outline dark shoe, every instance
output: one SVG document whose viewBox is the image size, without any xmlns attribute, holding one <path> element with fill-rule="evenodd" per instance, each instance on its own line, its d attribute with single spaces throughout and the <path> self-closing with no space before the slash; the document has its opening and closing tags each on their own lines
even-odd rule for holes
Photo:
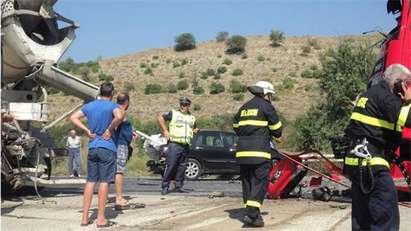
<svg viewBox="0 0 411 231">
<path fill-rule="evenodd" d="M 97 224 L 97 228 L 101 228 L 110 227 L 115 225 L 118 223 L 111 221 L 107 221 L 107 223 L 106 224 L 98 225 Z"/>
<path fill-rule="evenodd" d="M 242 222 L 250 226 L 257 227 L 264 227 L 264 223 L 263 219 L 260 214 L 257 218 L 253 218 L 247 215 L 245 216 L 244 217 L 242 221 L 244 221 Z"/>
<path fill-rule="evenodd" d="M 168 188 L 163 188 L 161 192 L 161 195 L 165 195 L 169 193 L 169 192 Z"/>
<path fill-rule="evenodd" d="M 178 193 L 189 193 L 189 191 L 185 189 L 181 188 L 176 188 L 174 191 Z"/>
</svg>

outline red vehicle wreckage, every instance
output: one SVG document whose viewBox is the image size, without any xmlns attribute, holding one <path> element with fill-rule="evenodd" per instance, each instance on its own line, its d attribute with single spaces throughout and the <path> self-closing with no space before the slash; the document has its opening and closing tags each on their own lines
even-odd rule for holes
<svg viewBox="0 0 411 231">
<path fill-rule="evenodd" d="M 274 199 L 288 197 L 293 190 L 298 186 L 309 170 L 320 177 L 312 177 L 307 186 L 313 190 L 313 198 L 315 199 L 315 193 L 322 192 L 324 193 L 317 199 L 328 200 L 332 197 L 332 192 L 325 190 L 321 185 L 321 181 L 325 178 L 347 189 L 351 188 L 346 183 L 346 179 L 341 168 L 332 162 L 318 151 L 309 151 L 294 155 L 282 152 L 281 155 L 285 158 L 275 163 L 270 173 L 270 182 L 268 188 L 268 197 Z M 387 12 L 397 16 L 397 26 L 386 35 L 380 32 L 385 37 L 375 45 L 380 45 L 380 53 L 369 81 L 370 82 L 382 80 L 381 79 L 386 67 L 397 62 L 411 69 L 411 0 L 388 0 L 387 5 Z M 400 148 L 395 152 L 394 163 L 391 164 L 391 174 L 396 184 L 397 190 L 401 193 L 411 196 L 411 182 L 410 178 L 411 172 L 411 128 L 403 128 L 403 140 Z M 321 172 L 309 167 L 306 163 L 311 160 L 314 160 L 320 163 L 320 167 L 326 170 Z M 400 204 L 411 208 L 411 204 L 399 202 Z"/>
</svg>

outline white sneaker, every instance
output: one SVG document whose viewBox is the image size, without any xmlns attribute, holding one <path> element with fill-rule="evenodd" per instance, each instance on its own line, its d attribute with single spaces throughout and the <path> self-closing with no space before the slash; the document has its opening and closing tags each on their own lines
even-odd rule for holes
<svg viewBox="0 0 411 231">
<path fill-rule="evenodd" d="M 70 177 L 74 177 L 73 173 L 72 175 L 71 173 Z"/>
<path fill-rule="evenodd" d="M 78 177 L 81 177 L 80 173 L 79 175 L 78 173 Z"/>
</svg>

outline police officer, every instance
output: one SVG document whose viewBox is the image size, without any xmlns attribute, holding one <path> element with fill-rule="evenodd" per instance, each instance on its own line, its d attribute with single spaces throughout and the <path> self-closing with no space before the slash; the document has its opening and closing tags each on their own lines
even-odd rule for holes
<svg viewBox="0 0 411 231">
<path fill-rule="evenodd" d="M 240 173 L 242 182 L 243 194 L 243 200 L 246 207 L 246 214 L 242 220 L 245 224 L 257 227 L 264 227 L 264 222 L 260 212 L 261 207 L 266 194 L 269 181 L 269 172 L 271 168 L 271 153 L 270 142 L 281 137 L 282 131 L 282 125 L 276 112 L 271 102 L 274 91 L 272 83 L 264 81 L 259 81 L 253 86 L 246 88 L 255 96 L 242 106 L 234 117 L 233 126 L 234 130 L 239 137 L 236 157 L 240 165 Z"/>
<path fill-rule="evenodd" d="M 169 185 L 171 180 L 175 180 L 175 192 L 187 192 L 181 187 L 183 187 L 185 172 L 187 164 L 187 157 L 189 150 L 189 146 L 193 137 L 193 134 L 197 132 L 195 117 L 190 112 L 191 100 L 186 96 L 180 98 L 179 102 L 180 104 L 179 110 L 173 110 L 158 116 L 158 121 L 163 133 L 163 136 L 168 140 L 168 144 L 166 154 L 166 167 L 162 181 L 162 190 L 161 194 L 164 195 L 169 193 Z M 165 121 L 169 121 L 168 129 Z"/>
<path fill-rule="evenodd" d="M 357 101 L 352 114 L 350 122 L 345 132 L 353 140 L 352 151 L 345 157 L 344 164 L 344 172 L 350 175 L 352 182 L 352 230 L 399 230 L 399 211 L 397 201 L 397 192 L 389 171 L 389 159 L 387 154 L 396 149 L 401 141 L 401 132 L 403 127 L 411 125 L 410 101 L 411 99 L 411 88 L 407 88 L 405 82 L 411 78 L 411 73 L 407 68 L 399 64 L 394 64 L 389 66 L 386 70 L 382 81 L 368 89 L 365 93 L 361 94 Z"/>
</svg>

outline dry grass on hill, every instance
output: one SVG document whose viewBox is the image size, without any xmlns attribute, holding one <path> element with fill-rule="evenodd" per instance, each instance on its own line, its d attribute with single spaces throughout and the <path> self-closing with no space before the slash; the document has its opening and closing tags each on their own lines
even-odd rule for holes
<svg viewBox="0 0 411 231">
<path fill-rule="evenodd" d="M 178 98 L 184 94 L 192 98 L 193 103 L 201 106 L 201 110 L 193 112 L 196 116 L 207 117 L 215 114 L 234 113 L 247 100 L 252 97 L 249 93 L 245 93 L 244 101 L 233 101 L 233 94 L 229 92 L 230 81 L 236 79 L 247 85 L 252 84 L 259 80 L 268 80 L 272 82 L 277 90 L 279 100 L 273 103 L 277 109 L 288 121 L 292 121 L 298 116 L 306 112 L 313 102 L 320 98 L 316 79 L 301 78 L 301 72 L 313 66 L 320 68 L 319 56 L 328 49 L 334 47 L 343 39 L 352 38 L 358 41 L 370 40 L 370 37 L 287 37 L 281 47 L 271 47 L 268 36 L 247 36 L 246 57 L 239 55 L 225 55 L 225 43 L 219 43 L 214 41 L 198 44 L 195 50 L 180 52 L 175 52 L 172 48 L 154 49 L 101 61 L 100 64 L 103 72 L 114 77 L 114 84 L 120 91 L 128 81 L 136 88 L 131 93 L 131 103 L 130 112 L 133 116 L 142 120 L 154 119 L 156 115 L 177 106 Z M 58 95 L 50 98 L 50 119 L 55 118 L 82 101 L 69 96 Z M 187 90 L 179 91 L 173 94 L 165 93 L 145 95 L 144 90 L 147 84 L 156 83 L 166 87 L 171 83 L 176 84 L 181 80 L 187 80 L 190 86 Z M 212 75 L 205 80 L 200 78 L 202 73 L 209 68 L 216 70 L 219 66 L 224 66 L 228 69 L 218 80 L 214 80 Z M 215 95 L 209 94 L 209 85 L 213 82 L 219 82 L 225 86 L 225 92 Z M 205 91 L 202 96 L 193 95 L 192 82 L 195 78 Z M 239 76 L 231 76 L 234 69 L 241 69 L 244 73 Z M 294 83 L 292 87 L 284 89 L 283 79 Z M 308 45 L 310 40 L 315 40 L 318 44 L 318 48 Z M 141 66 L 145 65 L 152 69 L 152 75 L 143 73 L 148 69 Z M 223 64 L 226 59 L 232 60 L 232 65 Z M 303 49 L 308 46 L 311 48 L 304 55 Z"/>
</svg>

